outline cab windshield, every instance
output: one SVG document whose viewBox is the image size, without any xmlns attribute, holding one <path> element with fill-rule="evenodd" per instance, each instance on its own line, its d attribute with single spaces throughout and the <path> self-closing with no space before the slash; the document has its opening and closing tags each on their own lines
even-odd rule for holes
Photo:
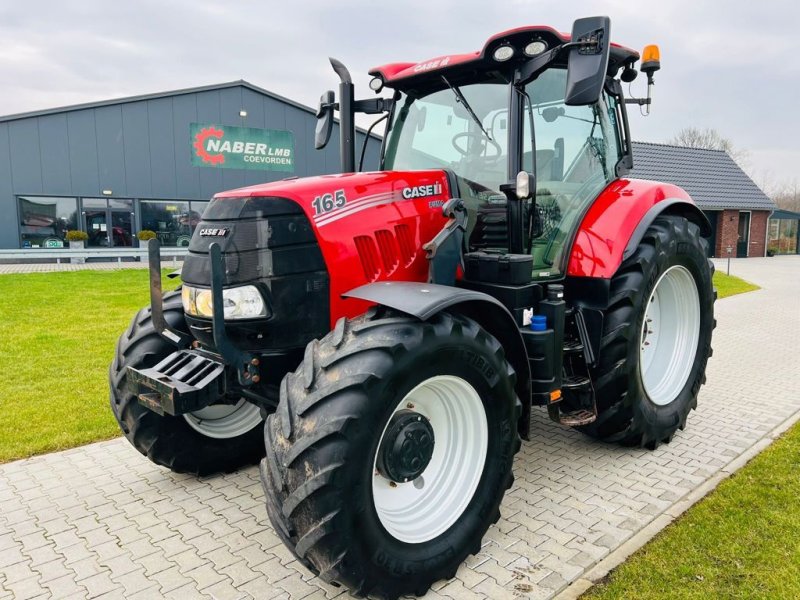
<svg viewBox="0 0 800 600">
<path fill-rule="evenodd" d="M 404 94 L 398 104 L 387 143 L 384 163 L 386 170 L 413 170 L 443 168 L 452 170 L 486 198 L 499 194 L 499 186 L 507 180 L 508 83 L 479 83 L 457 87 L 469 107 L 459 100 L 457 93 L 449 87 L 419 98 Z M 481 124 L 470 114 L 470 108 Z"/>
<path fill-rule="evenodd" d="M 620 156 L 616 106 L 611 96 L 589 106 L 568 106 L 564 103 L 566 69 L 551 67 L 525 86 L 524 97 L 522 169 L 536 174 L 536 199 L 527 206 L 527 247 L 534 257 L 534 278 L 546 279 L 562 277 L 566 267 L 565 250 L 586 208 L 615 177 L 615 168 Z M 500 185 L 508 181 L 508 158 L 509 128 L 515 126 L 509 116 L 509 93 L 519 93 L 507 83 L 484 82 L 457 87 L 469 108 L 452 89 L 446 88 L 421 97 L 401 95 L 387 140 L 384 166 L 388 170 L 450 169 L 458 176 L 461 197 L 469 210 L 468 235 L 470 249 L 506 250 L 505 221 L 505 197 L 500 191 Z M 531 141 L 531 130 L 535 131 L 535 148 Z"/>
</svg>

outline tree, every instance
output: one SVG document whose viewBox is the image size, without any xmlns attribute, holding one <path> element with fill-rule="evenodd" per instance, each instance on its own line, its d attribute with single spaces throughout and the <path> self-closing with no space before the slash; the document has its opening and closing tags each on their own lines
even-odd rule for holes
<svg viewBox="0 0 800 600">
<path fill-rule="evenodd" d="M 785 183 L 770 194 L 773 200 L 779 208 L 795 212 L 800 212 L 800 186 L 796 180 Z"/>
<path fill-rule="evenodd" d="M 723 136 L 716 130 L 712 128 L 701 129 L 693 127 L 688 127 L 680 130 L 668 143 L 675 145 L 693 148 L 698 148 L 718 150 L 723 150 L 735 161 L 741 166 L 747 161 L 747 150 L 736 148 L 730 139 Z"/>
</svg>

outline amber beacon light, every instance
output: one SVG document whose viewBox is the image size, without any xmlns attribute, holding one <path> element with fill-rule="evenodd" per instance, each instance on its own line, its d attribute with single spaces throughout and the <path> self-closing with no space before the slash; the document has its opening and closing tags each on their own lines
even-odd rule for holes
<svg viewBox="0 0 800 600">
<path fill-rule="evenodd" d="M 660 51 L 658 45 L 648 45 L 643 49 L 640 70 L 650 76 L 656 71 L 660 69 Z"/>
</svg>

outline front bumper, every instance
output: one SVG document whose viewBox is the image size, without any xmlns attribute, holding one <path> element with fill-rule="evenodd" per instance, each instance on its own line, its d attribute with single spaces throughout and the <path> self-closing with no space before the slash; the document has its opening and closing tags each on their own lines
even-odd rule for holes
<svg viewBox="0 0 800 600">
<path fill-rule="evenodd" d="M 226 366 L 223 362 L 204 352 L 195 350 L 177 350 L 152 368 L 138 369 L 128 366 L 127 383 L 129 391 L 136 396 L 142 405 L 159 414 L 179 415 L 199 410 L 217 401 L 226 394 Z"/>
</svg>

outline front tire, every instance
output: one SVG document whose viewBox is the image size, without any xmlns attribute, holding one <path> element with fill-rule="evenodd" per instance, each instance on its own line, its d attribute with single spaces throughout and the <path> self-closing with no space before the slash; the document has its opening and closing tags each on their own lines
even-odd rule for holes
<svg viewBox="0 0 800 600">
<path fill-rule="evenodd" d="M 126 389 L 127 367 L 146 368 L 154 366 L 176 349 L 156 332 L 152 322 L 150 308 L 146 307 L 137 313 L 127 330 L 118 340 L 115 357 L 109 369 L 110 402 L 113 413 L 126 438 L 136 449 L 155 463 L 180 473 L 189 473 L 200 476 L 233 471 L 244 466 L 255 464 L 264 456 L 261 425 L 263 421 L 259 408 L 243 400 L 234 405 L 226 404 L 212 405 L 190 414 L 177 416 L 165 415 L 161 416 L 141 405 L 135 395 Z M 171 326 L 182 331 L 187 331 L 179 290 L 164 295 L 164 316 Z"/>
<path fill-rule="evenodd" d="M 696 407 L 699 390 L 705 379 L 706 363 L 711 354 L 711 339 L 714 326 L 713 306 L 716 295 L 712 284 L 713 264 L 707 259 L 706 242 L 701 236 L 698 226 L 679 216 L 659 216 L 648 229 L 634 254 L 624 261 L 611 281 L 611 300 L 604 319 L 604 329 L 598 356 L 598 364 L 592 373 L 598 410 L 597 421 L 580 429 L 590 436 L 611 442 L 654 449 L 662 442 L 669 442 L 678 428 L 683 429 L 690 411 Z"/>
<path fill-rule="evenodd" d="M 391 598 L 410 593 L 421 595 L 437 580 L 452 577 L 463 560 L 480 549 L 481 540 L 489 526 L 499 518 L 499 503 L 513 480 L 512 461 L 521 443 L 516 428 L 521 405 L 514 391 L 515 376 L 499 343 L 472 320 L 444 312 L 425 322 L 376 309 L 350 322 L 342 318 L 326 337 L 308 345 L 302 366 L 282 380 L 280 405 L 265 427 L 266 456 L 260 470 L 267 500 L 267 512 L 277 533 L 305 566 L 326 581 L 349 588 L 354 594 Z"/>
</svg>

